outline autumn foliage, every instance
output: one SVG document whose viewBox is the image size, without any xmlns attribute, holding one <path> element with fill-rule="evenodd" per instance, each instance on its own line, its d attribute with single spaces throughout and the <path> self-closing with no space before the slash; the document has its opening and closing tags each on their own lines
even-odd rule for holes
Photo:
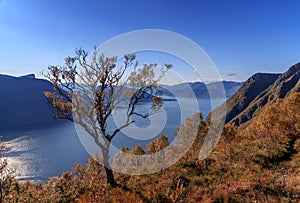
<svg viewBox="0 0 300 203">
<path fill-rule="evenodd" d="M 295 93 L 284 99 L 280 99 L 265 106 L 259 114 L 244 126 L 238 129 L 232 124 L 226 125 L 221 138 L 215 150 L 203 162 L 197 159 L 200 146 L 209 127 L 205 121 L 200 120 L 195 142 L 185 155 L 173 166 L 157 173 L 145 175 L 127 175 L 115 173 L 116 180 L 120 184 L 115 189 L 106 183 L 104 167 L 90 157 L 86 168 L 76 163 L 72 172 L 66 172 L 59 177 L 51 177 L 43 183 L 19 182 L 12 184 L 10 191 L 4 198 L 4 202 L 141 202 L 292 202 L 299 203 L 300 197 L 300 93 Z M 139 144 L 131 149 L 125 147 L 121 150 L 124 152 L 142 155 L 154 153 L 168 146 L 169 142 L 166 136 L 162 135 L 147 145 L 145 152 Z M 188 127 L 193 125 L 193 119 L 189 119 L 180 128 L 186 132 L 194 130 Z"/>
</svg>

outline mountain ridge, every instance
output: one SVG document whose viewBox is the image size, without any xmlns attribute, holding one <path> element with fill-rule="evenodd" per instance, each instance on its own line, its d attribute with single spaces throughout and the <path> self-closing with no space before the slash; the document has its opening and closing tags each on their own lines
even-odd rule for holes
<svg viewBox="0 0 300 203">
<path fill-rule="evenodd" d="M 53 85 L 49 81 L 42 79 L 38 79 L 30 77 L 17 77 L 4 75 L 0 75 L 0 94 L 2 98 L 0 102 L 0 110 L 1 114 L 0 121 L 0 130 L 13 129 L 17 127 L 25 126 L 29 126 L 53 122 L 52 115 L 46 99 L 43 94 L 44 91 L 53 91 Z"/>
<path fill-rule="evenodd" d="M 300 83 L 299 79 L 300 75 L 300 63 L 297 63 L 289 68 L 287 71 L 281 74 L 269 73 L 257 73 L 251 76 L 237 92 L 230 98 L 226 102 L 221 105 L 221 107 L 227 106 L 227 113 L 225 118 L 218 118 L 221 119 L 225 119 L 225 123 L 233 123 L 238 126 L 242 125 L 256 116 L 267 103 L 272 102 L 278 98 L 284 98 L 290 94 L 294 92 L 299 92 L 300 88 Z M 218 111 L 222 109 L 219 107 L 214 111 L 218 116 Z"/>
<path fill-rule="evenodd" d="M 210 92 L 208 91 L 214 91 L 214 95 L 218 95 L 221 99 L 224 95 L 222 91 L 222 89 L 218 89 L 220 85 L 219 82 L 213 82 L 206 84 L 202 82 L 188 82 L 186 83 L 182 83 L 171 86 L 167 86 L 163 85 L 161 86 L 168 91 L 167 94 L 171 93 L 179 95 L 183 97 L 191 97 L 196 96 L 196 98 L 202 98 L 209 99 L 210 97 Z M 223 84 L 226 98 L 228 98 L 232 96 L 243 84 L 243 82 L 227 81 L 221 81 Z M 194 95 L 191 95 L 191 92 L 187 91 L 190 87 L 193 91 Z"/>
<path fill-rule="evenodd" d="M 24 126 L 31 126 L 45 124 L 54 124 L 54 121 L 52 117 L 52 113 L 44 94 L 45 91 L 54 91 L 53 84 L 47 80 L 35 78 L 34 74 L 24 75 L 26 76 L 17 77 L 6 75 L 0 74 L 0 95 L 2 95 L 2 99 L 0 101 L 0 111 L 2 115 L 0 118 L 0 131 L 3 130 L 18 128 Z M 223 82 L 227 84 L 230 89 L 230 83 L 234 84 L 234 88 L 229 90 L 231 92 L 240 85 L 240 83 L 230 82 Z M 172 100 L 172 98 L 163 98 L 165 101 Z M 205 84 L 200 83 L 196 84 L 196 88 L 198 84 L 201 87 Z M 196 91 L 202 91 L 201 89 Z"/>
</svg>

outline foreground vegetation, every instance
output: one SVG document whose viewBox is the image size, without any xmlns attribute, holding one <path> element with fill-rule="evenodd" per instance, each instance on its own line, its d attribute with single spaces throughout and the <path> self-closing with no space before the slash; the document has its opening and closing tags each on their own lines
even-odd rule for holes
<svg viewBox="0 0 300 203">
<path fill-rule="evenodd" d="M 300 202 L 300 196 L 300 93 L 295 93 L 284 99 L 278 99 L 273 103 L 267 104 L 261 112 L 249 122 L 238 129 L 232 123 L 226 126 L 215 150 L 204 161 L 199 161 L 197 157 L 204 137 L 209 127 L 208 123 L 203 121 L 200 124 L 196 142 L 178 163 L 169 168 L 154 174 L 139 176 L 119 174 L 115 173 L 117 187 L 112 187 L 106 183 L 105 170 L 101 165 L 92 158 L 89 159 L 86 169 L 79 164 L 74 165 L 73 171 L 63 173 L 60 177 L 51 177 L 43 183 L 19 182 L 12 177 L 1 179 L 2 202 L 9 202 Z M 126 148 L 122 149 L 135 154 L 152 153 L 160 149 L 168 143 L 165 136 L 161 136 L 158 140 L 149 144 L 145 153 L 139 145 L 131 149 Z M 193 119 L 191 117 L 182 127 L 188 128 Z M 6 167 L 1 167 L 2 172 Z"/>
</svg>

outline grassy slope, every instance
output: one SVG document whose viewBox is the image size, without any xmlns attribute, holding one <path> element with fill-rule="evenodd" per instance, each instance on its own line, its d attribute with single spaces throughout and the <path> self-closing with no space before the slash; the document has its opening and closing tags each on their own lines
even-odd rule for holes
<svg viewBox="0 0 300 203">
<path fill-rule="evenodd" d="M 255 202 L 300 202 L 300 109 L 300 93 L 294 93 L 283 99 L 277 99 L 276 102 L 267 104 L 260 113 L 242 128 L 238 130 L 232 125 L 227 125 L 215 150 L 203 161 L 199 161 L 197 158 L 200 147 L 208 127 L 205 122 L 201 122 L 196 142 L 186 155 L 176 164 L 169 168 L 158 173 L 142 176 L 135 176 L 115 174 L 120 187 L 112 188 L 106 184 L 103 167 L 90 158 L 87 169 L 79 165 L 74 165 L 74 171 L 65 173 L 60 177 L 51 177 L 44 184 L 24 183 L 19 183 L 13 180 L 5 197 L 5 202 L 125 202 Z M 189 120 L 182 128 L 189 128 L 192 120 Z"/>
</svg>

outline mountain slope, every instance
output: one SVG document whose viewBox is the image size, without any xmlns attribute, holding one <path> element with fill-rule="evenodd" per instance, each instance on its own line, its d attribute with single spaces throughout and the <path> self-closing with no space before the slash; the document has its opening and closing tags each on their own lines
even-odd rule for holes
<svg viewBox="0 0 300 203">
<path fill-rule="evenodd" d="M 300 76 L 300 63 L 293 66 L 286 72 L 282 74 L 265 90 L 256 97 L 243 112 L 232 119 L 231 122 L 233 122 L 237 125 L 243 124 L 244 123 L 253 117 L 257 115 L 257 114 L 264 105 L 268 103 L 273 101 L 278 98 L 284 98 L 292 93 L 297 92 L 299 92 L 300 88 L 299 84 L 300 84 L 299 80 Z"/>
<path fill-rule="evenodd" d="M 0 74 L 0 93 L 1 97 L 0 104 L 0 110 L 1 114 L 0 121 L 0 131 L 5 130 L 19 129 L 24 127 L 37 126 L 54 122 L 52 116 L 51 110 L 43 93 L 45 91 L 53 91 L 53 85 L 49 81 L 35 78 L 34 74 L 17 77 L 9 76 Z M 206 87 L 205 83 L 188 83 L 199 98 L 205 98 L 209 96 Z M 236 91 L 240 87 L 241 83 L 231 82 L 223 82 L 228 94 L 231 94 Z M 182 89 L 186 88 L 186 83 L 167 87 L 178 93 L 185 92 Z M 172 100 L 172 94 L 167 90 L 163 92 L 168 96 L 165 100 Z M 215 85 L 213 82 L 208 85 Z"/>
<path fill-rule="evenodd" d="M 21 77 L 15 77 L 3 75 L 0 75 L 0 93 L 1 97 L 0 104 L 0 110 L 1 114 L 0 121 L 0 130 L 3 130 L 19 128 L 47 123 L 53 122 L 51 111 L 45 98 L 43 92 L 46 91 L 53 91 L 53 85 L 48 81 L 40 79 L 35 79 L 34 75 L 30 75 Z"/>
<path fill-rule="evenodd" d="M 278 98 L 284 98 L 290 94 L 294 92 L 299 92 L 300 88 L 299 84 L 300 68 L 300 64 L 296 64 L 283 74 L 275 74 L 259 73 L 255 74 L 249 78 L 239 90 L 232 97 L 228 99 L 226 103 L 222 104 L 222 107 L 225 105 L 227 106 L 227 114 L 225 119 L 225 123 L 233 122 L 238 126 L 246 122 L 258 114 L 264 105 L 268 103 L 273 101 Z M 214 113 L 218 114 L 218 111 L 222 108 L 220 107 L 215 110 Z M 218 119 L 224 119 L 223 117 Z"/>
<path fill-rule="evenodd" d="M 217 114 L 218 115 L 219 110 L 223 109 L 226 104 L 227 113 L 226 118 L 219 118 L 220 120 L 225 119 L 225 123 L 228 123 L 230 121 L 237 115 L 244 111 L 247 107 L 252 101 L 257 96 L 262 92 L 278 78 L 280 74 L 272 74 L 260 73 L 256 73 L 248 79 L 238 91 L 224 103 L 213 112 Z M 210 116 L 209 114 L 208 119 Z"/>
</svg>

